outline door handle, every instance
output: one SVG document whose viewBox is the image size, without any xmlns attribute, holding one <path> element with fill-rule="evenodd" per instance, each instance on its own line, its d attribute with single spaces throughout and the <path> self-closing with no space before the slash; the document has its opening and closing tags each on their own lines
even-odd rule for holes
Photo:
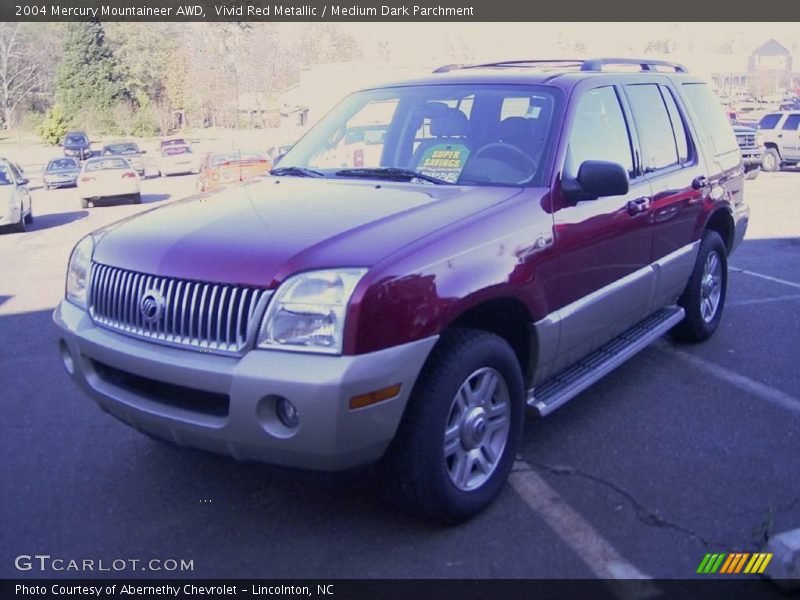
<svg viewBox="0 0 800 600">
<path fill-rule="evenodd" d="M 629 215 L 634 216 L 644 213 L 648 210 L 650 203 L 651 199 L 647 197 L 644 197 L 629 201 L 626 206 Z"/>
<path fill-rule="evenodd" d="M 708 180 L 706 176 L 702 175 L 697 177 L 692 180 L 691 185 L 692 189 L 697 190 L 704 188 L 708 185 Z"/>
</svg>

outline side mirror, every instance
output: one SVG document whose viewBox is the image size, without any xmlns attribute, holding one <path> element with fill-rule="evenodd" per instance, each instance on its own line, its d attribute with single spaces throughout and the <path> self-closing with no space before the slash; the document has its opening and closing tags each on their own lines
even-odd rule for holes
<svg viewBox="0 0 800 600">
<path fill-rule="evenodd" d="M 145 150 L 140 150 L 139 154 L 140 153 L 141 154 L 145 154 L 148 152 Z"/>
<path fill-rule="evenodd" d="M 573 202 L 592 200 L 604 197 L 623 195 L 629 192 L 629 181 L 627 172 L 623 166 L 617 163 L 605 161 L 587 160 L 580 165 L 576 178 L 562 178 L 562 189 L 566 197 Z"/>
</svg>

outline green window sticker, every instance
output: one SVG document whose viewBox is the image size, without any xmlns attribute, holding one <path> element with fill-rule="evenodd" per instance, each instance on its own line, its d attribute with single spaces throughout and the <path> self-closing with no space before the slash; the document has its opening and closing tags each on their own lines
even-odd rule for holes
<svg viewBox="0 0 800 600">
<path fill-rule="evenodd" d="M 423 154 L 417 167 L 418 172 L 452 183 L 457 182 L 469 156 L 470 152 L 469 148 L 463 144 L 450 144 L 442 143 L 429 147 Z"/>
</svg>

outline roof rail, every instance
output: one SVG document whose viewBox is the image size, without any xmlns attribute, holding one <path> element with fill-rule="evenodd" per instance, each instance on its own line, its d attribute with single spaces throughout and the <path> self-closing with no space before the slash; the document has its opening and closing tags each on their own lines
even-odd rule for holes
<svg viewBox="0 0 800 600">
<path fill-rule="evenodd" d="M 602 71 L 603 66 L 610 65 L 620 66 L 623 65 L 632 65 L 637 66 L 643 71 L 657 71 L 659 66 L 669 68 L 678 73 L 685 73 L 689 71 L 682 65 L 676 62 L 661 60 L 620 58 L 599 58 L 597 59 L 588 59 L 583 61 L 581 68 L 582 71 Z"/>
<path fill-rule="evenodd" d="M 539 59 L 503 61 L 488 63 L 466 65 L 462 64 L 449 64 L 435 69 L 432 73 L 445 73 L 453 70 L 462 69 L 497 67 L 556 67 L 560 66 L 578 68 L 582 71 L 602 71 L 604 66 L 616 66 L 629 65 L 638 66 L 641 71 L 658 71 L 660 66 L 670 69 L 677 73 L 685 73 L 689 71 L 682 65 L 671 61 L 660 60 L 621 58 L 596 58 L 594 59 Z"/>
</svg>

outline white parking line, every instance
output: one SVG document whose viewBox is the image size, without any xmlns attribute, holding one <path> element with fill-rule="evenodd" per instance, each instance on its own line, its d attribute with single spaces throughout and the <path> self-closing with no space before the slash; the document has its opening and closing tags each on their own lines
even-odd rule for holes
<svg viewBox="0 0 800 600">
<path fill-rule="evenodd" d="M 609 580 L 628 579 L 647 580 L 652 579 L 623 558 L 610 543 L 573 509 L 566 502 L 544 479 L 525 462 L 518 458 L 509 478 L 511 485 L 526 504 L 545 521 L 548 526 L 578 555 L 597 577 Z M 662 593 L 655 585 L 648 581 L 618 583 L 612 586 L 618 597 L 631 600 L 651 598 Z"/>
<path fill-rule="evenodd" d="M 729 267 L 730 271 L 744 274 L 763 279 L 769 281 L 781 284 L 798 289 L 800 289 L 800 284 L 786 280 L 759 273 L 754 272 L 734 267 Z"/>
<path fill-rule="evenodd" d="M 749 306 L 752 305 L 765 304 L 788 301 L 800 300 L 800 295 L 796 295 L 781 296 L 777 297 L 745 300 L 726 302 L 725 307 Z"/>
<path fill-rule="evenodd" d="M 657 347 L 674 355 L 684 361 L 744 391 L 782 408 L 789 410 L 795 414 L 800 416 L 800 399 L 784 392 L 724 367 L 664 343 L 659 343 Z"/>
</svg>

